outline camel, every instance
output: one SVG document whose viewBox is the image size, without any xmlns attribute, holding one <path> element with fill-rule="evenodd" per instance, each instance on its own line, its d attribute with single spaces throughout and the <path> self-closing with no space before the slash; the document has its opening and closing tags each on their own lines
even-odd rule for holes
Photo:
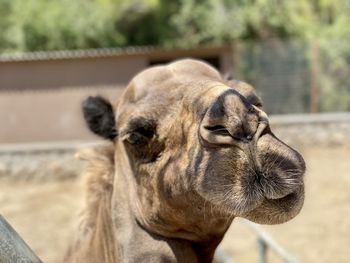
<svg viewBox="0 0 350 263">
<path fill-rule="evenodd" d="M 83 103 L 83 112 L 87 125 L 91 131 L 109 141 L 106 145 L 82 153 L 81 158 L 88 160 L 89 166 L 86 171 L 88 179 L 87 202 L 77 236 L 66 257 L 64 262 L 205 262 L 212 262 L 215 251 L 235 217 L 240 217 L 262 224 L 279 224 L 294 218 L 302 208 L 304 197 L 304 183 L 305 163 L 301 155 L 276 137 L 270 129 L 268 116 L 263 110 L 263 106 L 253 87 L 243 82 L 224 79 L 217 70 L 205 63 L 197 60 L 185 59 L 165 65 L 148 68 L 134 77 L 119 100 L 113 103 L 99 96 L 87 98 Z"/>
</svg>

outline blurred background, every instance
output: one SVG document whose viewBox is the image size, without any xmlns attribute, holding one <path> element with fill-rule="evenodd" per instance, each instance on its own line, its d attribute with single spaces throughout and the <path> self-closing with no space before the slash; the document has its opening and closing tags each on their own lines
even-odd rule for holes
<svg viewBox="0 0 350 263">
<path fill-rule="evenodd" d="M 75 151 L 99 143 L 98 139 L 89 133 L 83 123 L 80 110 L 81 101 L 89 95 L 99 94 L 114 100 L 118 98 L 132 77 L 145 68 L 185 57 L 202 59 L 215 67 L 223 74 L 253 84 L 263 99 L 265 109 L 271 116 L 271 124 L 276 135 L 302 153 L 307 164 L 305 205 L 300 215 L 290 222 L 277 226 L 263 226 L 272 238 L 300 262 L 349 262 L 350 254 L 347 247 L 350 241 L 350 112 L 350 0 L 171 0 L 0 0 L 0 211 L 41 258 L 46 262 L 60 262 L 77 226 L 78 214 L 84 203 L 84 184 L 79 175 L 84 164 L 74 158 Z M 235 262 L 258 262 L 258 253 L 255 233 L 241 220 L 237 218 L 223 241 L 222 251 Z M 277 255 L 268 250 L 268 262 L 284 262 Z"/>
</svg>

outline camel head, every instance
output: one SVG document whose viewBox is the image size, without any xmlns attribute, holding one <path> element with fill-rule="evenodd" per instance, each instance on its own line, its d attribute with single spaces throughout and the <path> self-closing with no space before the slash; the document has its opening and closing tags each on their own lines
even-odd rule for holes
<svg viewBox="0 0 350 263">
<path fill-rule="evenodd" d="M 115 174 L 114 185 L 120 180 L 125 180 L 127 187 L 125 191 L 131 212 L 142 226 L 149 231 L 169 237 L 178 237 L 193 240 L 204 240 L 225 232 L 234 217 L 242 217 L 258 223 L 267 224 L 278 224 L 288 221 L 298 214 L 302 206 L 304 198 L 304 188 L 303 177 L 305 170 L 305 164 L 301 155 L 276 137 L 270 129 L 268 116 L 263 110 L 262 103 L 252 87 L 242 81 L 225 81 L 216 70 L 203 62 L 186 59 L 163 66 L 152 67 L 140 73 L 133 78 L 122 96 L 117 102 L 111 104 L 101 97 L 89 97 L 83 104 L 84 115 L 88 125 L 93 132 L 112 141 L 114 145 Z"/>
</svg>

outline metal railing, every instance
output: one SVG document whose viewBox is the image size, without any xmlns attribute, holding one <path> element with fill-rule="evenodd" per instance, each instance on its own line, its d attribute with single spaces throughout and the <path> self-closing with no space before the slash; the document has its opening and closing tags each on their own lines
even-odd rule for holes
<svg viewBox="0 0 350 263">
<path fill-rule="evenodd" d="M 0 214 L 0 263 L 22 262 L 25 263 L 41 263 L 41 261 L 28 246 L 17 233 Z M 259 257 L 259 263 L 267 263 L 267 253 L 268 249 L 273 250 L 284 262 L 289 263 L 298 263 L 298 261 L 292 256 L 282 247 L 268 234 L 261 227 L 256 224 L 246 220 L 244 220 L 245 224 L 249 226 L 254 232 L 257 236 L 257 240 Z M 219 262 L 226 263 L 231 263 L 232 261 L 229 256 L 225 254 L 223 250 L 219 248 L 216 252 L 215 257 Z"/>
<path fill-rule="evenodd" d="M 12 263 L 16 262 L 21 263 L 43 263 L 34 253 L 18 234 L 0 214 L 0 263 Z"/>
<path fill-rule="evenodd" d="M 300 262 L 296 259 L 289 253 L 280 245 L 260 226 L 256 224 L 244 219 L 243 221 L 245 225 L 247 225 L 255 234 L 257 238 L 258 256 L 258 263 L 267 263 L 268 261 L 267 255 L 269 248 L 286 263 L 298 263 Z M 215 256 L 216 262 L 225 263 L 231 263 L 235 261 L 230 258 L 220 246 L 216 251 Z"/>
<path fill-rule="evenodd" d="M 264 230 L 258 225 L 249 221 L 245 220 L 244 221 L 246 225 L 247 225 L 253 230 L 257 237 L 258 250 L 259 256 L 259 263 L 267 263 L 267 255 L 268 249 L 270 249 L 276 253 L 284 262 L 289 263 L 298 263 L 298 261 L 291 255 L 280 245 Z"/>
</svg>

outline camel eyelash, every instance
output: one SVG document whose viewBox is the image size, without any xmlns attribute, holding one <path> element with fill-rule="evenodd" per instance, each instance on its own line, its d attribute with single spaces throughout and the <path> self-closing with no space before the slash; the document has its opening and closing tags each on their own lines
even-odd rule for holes
<svg viewBox="0 0 350 263">
<path fill-rule="evenodd" d="M 129 122 L 128 128 L 126 133 L 129 134 L 139 134 L 147 138 L 152 138 L 155 132 L 156 127 L 155 123 L 142 117 L 139 118 L 135 119 L 134 119 Z"/>
</svg>

